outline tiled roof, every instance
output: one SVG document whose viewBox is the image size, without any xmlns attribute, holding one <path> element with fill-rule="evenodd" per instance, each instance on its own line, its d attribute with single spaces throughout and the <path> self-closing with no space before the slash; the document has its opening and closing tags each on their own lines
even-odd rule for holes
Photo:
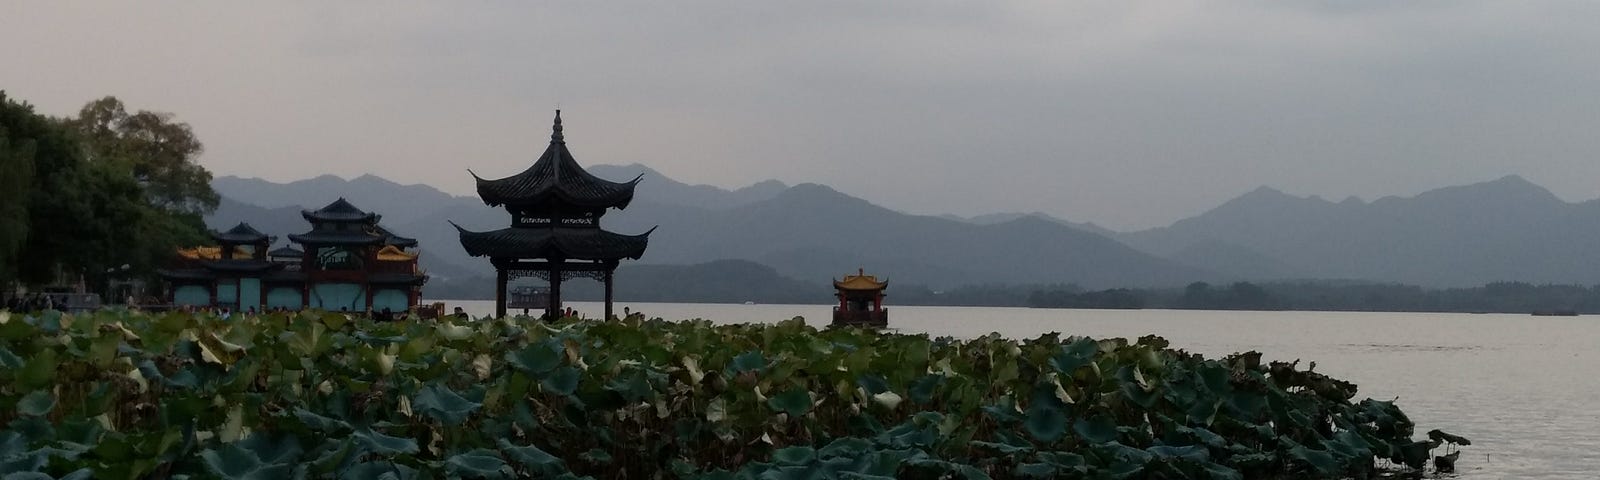
<svg viewBox="0 0 1600 480">
<path fill-rule="evenodd" d="M 638 259 L 642 256 L 648 244 L 649 232 L 638 235 L 622 235 L 595 228 L 508 228 L 485 232 L 471 232 L 456 226 L 463 246 L 469 255 L 505 258 L 556 258 L 586 260 L 616 260 L 624 258 Z"/>
<path fill-rule="evenodd" d="M 568 150 L 564 141 L 559 111 L 557 111 L 551 142 L 541 157 L 527 170 L 509 177 L 488 181 L 473 174 L 480 198 L 490 206 L 526 206 L 540 204 L 554 199 L 574 206 L 596 208 L 625 208 L 631 201 L 635 187 L 643 175 L 625 183 L 612 182 L 590 174 L 579 165 Z"/>
</svg>

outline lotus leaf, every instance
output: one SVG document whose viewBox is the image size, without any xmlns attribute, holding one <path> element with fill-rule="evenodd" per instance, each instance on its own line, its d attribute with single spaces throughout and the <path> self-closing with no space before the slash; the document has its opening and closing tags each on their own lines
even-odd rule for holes
<svg viewBox="0 0 1600 480">
<path fill-rule="evenodd" d="M 412 408 L 416 411 L 435 419 L 446 425 L 457 425 L 462 423 L 475 411 L 481 407 L 481 403 L 472 401 L 458 394 L 446 386 L 436 383 L 430 383 L 422 388 L 411 401 Z"/>
<path fill-rule="evenodd" d="M 1465 446 L 1473 444 L 1469 439 L 1459 436 L 1447 433 L 1437 429 L 1427 431 L 1427 436 L 1432 440 L 1436 442 L 1445 442 L 1458 445 Z"/>
<path fill-rule="evenodd" d="M 770 397 L 767 402 L 768 407 L 774 411 L 788 414 L 790 418 L 797 418 L 809 412 L 812 406 L 812 400 L 809 392 L 803 389 L 793 388 Z"/>
<path fill-rule="evenodd" d="M 1091 443 L 1104 443 L 1116 440 L 1118 432 L 1116 423 L 1108 417 L 1102 416 L 1096 416 L 1088 418 L 1080 418 L 1073 423 L 1073 431 L 1081 438 Z"/>
<path fill-rule="evenodd" d="M 1098 341 L 1085 337 L 1081 337 L 1069 343 L 1061 345 L 1056 353 L 1049 360 L 1050 365 L 1058 372 L 1070 375 L 1080 367 L 1091 363 L 1099 349 Z"/>
<path fill-rule="evenodd" d="M 1196 462 L 1208 462 L 1210 459 L 1209 451 L 1203 446 L 1169 446 L 1161 445 L 1147 448 L 1146 450 L 1156 458 L 1164 460 L 1181 459 Z"/>
<path fill-rule="evenodd" d="M 355 431 L 353 435 L 360 442 L 370 451 L 379 455 L 414 454 L 419 451 L 418 445 L 415 439 L 392 436 L 364 428 Z"/>
<path fill-rule="evenodd" d="M 477 449 L 448 457 L 445 463 L 447 472 L 452 476 L 464 478 L 484 478 L 489 479 L 510 478 L 514 475 L 510 466 L 492 450 L 484 449 Z"/>
<path fill-rule="evenodd" d="M 994 451 L 1004 455 L 1010 455 L 1029 452 L 1033 451 L 1033 448 L 1026 446 L 1020 446 L 1004 443 L 999 443 L 980 441 L 972 441 L 968 443 L 973 446 Z"/>
<path fill-rule="evenodd" d="M 203 450 L 200 455 L 208 471 L 216 476 L 226 479 L 279 480 L 289 475 L 293 468 L 291 464 L 264 464 L 252 453 L 234 444 L 224 444 L 217 449 Z"/>
<path fill-rule="evenodd" d="M 1065 413 L 1059 408 L 1052 406 L 1036 405 L 1028 410 L 1024 424 L 1029 434 L 1041 442 L 1052 443 L 1059 439 L 1065 434 L 1068 424 L 1068 419 Z"/>
<path fill-rule="evenodd" d="M 867 453 L 872 446 L 872 444 L 866 440 L 854 437 L 841 437 L 834 440 L 818 451 L 818 457 L 825 459 L 840 457 L 857 457 Z"/>
<path fill-rule="evenodd" d="M 581 371 L 571 366 L 561 366 L 551 371 L 547 377 L 540 382 L 545 391 L 551 393 L 558 395 L 570 395 L 574 393 L 579 383 L 581 375 Z"/>
<path fill-rule="evenodd" d="M 765 358 L 760 350 L 753 350 L 741 354 L 733 358 L 726 370 L 731 377 L 745 372 L 754 372 L 759 373 L 765 370 L 767 366 Z"/>
<path fill-rule="evenodd" d="M 562 461 L 558 458 L 533 445 L 523 446 L 517 446 L 502 438 L 498 440 L 496 444 L 506 457 L 519 464 L 541 472 L 552 473 L 559 471 Z"/>
<path fill-rule="evenodd" d="M 48 391 L 44 390 L 36 390 L 24 396 L 17 404 L 17 413 L 29 416 L 44 416 L 50 413 L 54 408 L 56 404 L 56 399 L 54 395 Z"/>
<path fill-rule="evenodd" d="M 1012 472 L 1016 477 L 1023 478 L 1027 478 L 1050 479 L 1057 478 L 1057 468 L 1053 465 L 1046 463 L 1019 463 L 1014 468 Z"/>
<path fill-rule="evenodd" d="M 419 472 L 413 468 L 387 460 L 376 459 L 353 465 L 342 473 L 339 478 L 352 480 L 379 479 L 406 480 L 419 478 Z"/>
<path fill-rule="evenodd" d="M 778 465 L 796 466 L 809 464 L 817 460 L 817 451 L 811 447 L 803 446 L 793 446 L 780 449 L 773 452 L 772 457 L 774 462 Z"/>
<path fill-rule="evenodd" d="M 560 364 L 562 351 L 558 349 L 558 345 L 551 342 L 546 342 L 532 345 L 518 351 L 507 354 L 507 362 L 514 367 L 533 374 L 543 374 L 550 371 Z"/>
<path fill-rule="evenodd" d="M 54 383 L 58 363 L 56 350 L 47 348 L 41 351 L 29 360 L 26 364 L 17 374 L 16 378 L 18 386 L 24 389 L 33 389 L 44 388 Z"/>
</svg>

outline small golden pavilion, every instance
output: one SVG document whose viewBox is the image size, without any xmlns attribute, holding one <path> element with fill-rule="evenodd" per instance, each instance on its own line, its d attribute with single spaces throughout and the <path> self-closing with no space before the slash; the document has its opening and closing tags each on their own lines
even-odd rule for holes
<svg viewBox="0 0 1600 480">
<path fill-rule="evenodd" d="M 840 280 L 833 281 L 839 303 L 834 309 L 832 325 L 887 327 L 887 310 L 883 308 L 884 292 L 888 285 L 887 280 L 879 281 L 876 277 L 864 274 L 864 269 L 858 269 L 857 275 L 846 275 Z"/>
</svg>

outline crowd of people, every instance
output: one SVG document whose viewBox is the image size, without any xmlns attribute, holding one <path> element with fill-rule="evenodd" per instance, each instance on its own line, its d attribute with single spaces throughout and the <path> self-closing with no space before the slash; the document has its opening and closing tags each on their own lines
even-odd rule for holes
<svg viewBox="0 0 1600 480">
<path fill-rule="evenodd" d="M 177 307 L 177 311 L 188 313 L 196 313 L 214 315 L 225 320 L 230 319 L 237 315 L 253 316 L 264 314 L 278 314 L 291 313 L 298 310 L 285 307 L 271 307 L 258 309 L 253 306 L 242 309 L 236 309 L 225 306 L 201 306 L 185 305 Z M 59 300 L 47 294 L 36 293 L 27 295 L 8 295 L 6 299 L 0 306 L 7 310 L 15 312 L 51 310 L 63 307 Z M 404 317 L 407 312 L 395 312 L 388 308 L 377 310 L 368 309 L 361 312 L 353 312 L 347 307 L 341 307 L 339 312 L 349 314 L 358 314 L 368 316 L 378 321 L 393 321 Z M 472 318 L 462 307 L 456 306 L 450 316 L 465 320 Z M 571 307 L 567 307 L 559 313 L 565 317 L 583 318 L 582 313 Z M 622 319 L 644 318 L 644 314 L 624 307 Z M 439 309 L 438 314 L 442 315 L 443 311 Z"/>
<path fill-rule="evenodd" d="M 20 295 L 9 295 L 3 305 L 7 310 L 14 311 L 33 311 L 53 309 L 57 307 L 56 300 L 49 295 L 36 293 L 24 296 Z"/>
</svg>

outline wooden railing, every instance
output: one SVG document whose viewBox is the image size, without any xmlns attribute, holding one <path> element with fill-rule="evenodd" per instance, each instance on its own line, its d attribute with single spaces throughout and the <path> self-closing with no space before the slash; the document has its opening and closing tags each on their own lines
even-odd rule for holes
<svg viewBox="0 0 1600 480">
<path fill-rule="evenodd" d="M 834 306 L 833 315 L 833 325 L 862 326 L 873 326 L 882 327 L 887 326 L 887 309 L 876 311 L 864 311 L 842 310 Z"/>
</svg>

